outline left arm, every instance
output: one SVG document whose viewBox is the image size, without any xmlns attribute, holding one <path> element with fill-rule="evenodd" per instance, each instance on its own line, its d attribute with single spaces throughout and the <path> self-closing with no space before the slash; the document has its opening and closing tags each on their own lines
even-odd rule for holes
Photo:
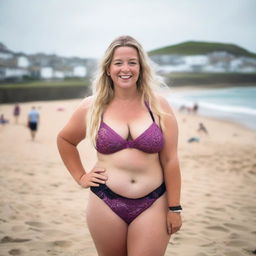
<svg viewBox="0 0 256 256">
<path fill-rule="evenodd" d="M 163 118 L 163 123 L 164 125 L 163 130 L 164 138 L 165 142 L 164 147 L 160 153 L 160 160 L 162 168 L 163 168 L 165 184 L 166 184 L 168 206 L 176 206 L 180 205 L 181 181 L 181 177 L 178 156 L 177 152 L 178 138 L 178 127 L 176 119 L 172 110 L 167 101 L 163 98 L 159 96 L 160 103 L 163 111 L 167 113 Z M 168 211 L 167 218 L 167 229 L 169 234 L 173 234 L 179 230 L 182 224 L 181 217 L 180 213 Z"/>
</svg>

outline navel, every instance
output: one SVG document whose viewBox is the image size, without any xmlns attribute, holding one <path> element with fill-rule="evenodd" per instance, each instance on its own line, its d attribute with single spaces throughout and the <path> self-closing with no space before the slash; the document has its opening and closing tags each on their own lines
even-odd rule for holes
<svg viewBox="0 0 256 256">
<path fill-rule="evenodd" d="M 136 182 L 135 179 L 131 179 L 131 183 L 135 183 Z"/>
</svg>

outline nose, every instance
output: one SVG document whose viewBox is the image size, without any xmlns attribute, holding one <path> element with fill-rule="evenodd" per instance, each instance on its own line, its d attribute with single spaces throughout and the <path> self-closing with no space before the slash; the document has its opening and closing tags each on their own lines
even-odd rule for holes
<svg viewBox="0 0 256 256">
<path fill-rule="evenodd" d="M 128 64 L 124 63 L 122 66 L 122 69 L 120 69 L 124 72 L 129 72 L 130 69 Z"/>
</svg>

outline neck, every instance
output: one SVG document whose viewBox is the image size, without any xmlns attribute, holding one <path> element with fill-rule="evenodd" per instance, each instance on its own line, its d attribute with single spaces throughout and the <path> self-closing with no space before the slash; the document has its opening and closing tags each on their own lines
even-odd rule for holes
<svg viewBox="0 0 256 256">
<path fill-rule="evenodd" d="M 114 95 L 114 99 L 117 100 L 125 101 L 127 100 L 131 101 L 135 100 L 139 98 L 139 94 L 136 88 L 132 88 L 130 89 L 121 89 L 115 90 Z"/>
</svg>

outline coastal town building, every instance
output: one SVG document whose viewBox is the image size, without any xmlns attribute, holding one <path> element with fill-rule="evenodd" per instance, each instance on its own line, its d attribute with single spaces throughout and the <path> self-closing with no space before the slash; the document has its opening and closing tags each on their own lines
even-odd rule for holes
<svg viewBox="0 0 256 256">
<path fill-rule="evenodd" d="M 8 49 L 4 44 L 0 43 L 0 81 L 20 81 L 24 79 L 54 79 L 77 78 L 82 78 L 90 76 L 95 68 L 96 64 L 96 59 L 90 59 L 74 57 L 63 57 L 55 55 L 49 55 L 41 53 L 28 55 L 23 53 L 16 53 Z"/>
<path fill-rule="evenodd" d="M 48 80 L 53 79 L 78 78 L 90 77 L 93 73 L 96 67 L 97 60 L 77 57 L 62 57 L 54 54 L 48 55 L 43 53 L 33 54 L 16 53 L 8 49 L 4 44 L 0 43 L 0 81 L 21 81 L 24 79 L 44 79 Z M 223 73 L 227 72 L 232 73 L 256 73 L 256 58 L 243 56 L 237 56 L 225 51 L 214 51 L 206 54 L 191 55 L 171 54 L 158 54 L 150 56 L 150 57 L 157 72 L 163 75 L 172 72 L 196 72 Z"/>
<path fill-rule="evenodd" d="M 152 61 L 155 63 L 156 69 L 159 73 L 163 74 L 173 72 L 208 72 L 223 73 L 227 72 L 248 73 L 256 73 L 256 58 L 246 57 L 237 57 L 233 55 L 226 52 L 213 52 L 206 55 L 196 55 L 188 56 L 173 54 L 168 54 L 157 55 L 151 56 Z"/>
</svg>

